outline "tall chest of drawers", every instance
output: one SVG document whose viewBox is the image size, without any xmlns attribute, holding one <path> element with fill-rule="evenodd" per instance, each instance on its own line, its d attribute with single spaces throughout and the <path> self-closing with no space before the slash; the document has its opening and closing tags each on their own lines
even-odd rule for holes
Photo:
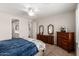
<svg viewBox="0 0 79 59">
<path fill-rule="evenodd" d="M 57 32 L 57 45 L 62 48 L 68 51 L 68 52 L 73 51 L 75 47 L 74 46 L 75 42 L 74 37 L 74 32 Z"/>
</svg>

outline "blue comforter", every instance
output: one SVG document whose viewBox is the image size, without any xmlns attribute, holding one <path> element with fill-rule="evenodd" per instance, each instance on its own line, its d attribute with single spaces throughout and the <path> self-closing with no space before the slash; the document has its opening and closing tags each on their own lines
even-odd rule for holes
<svg viewBox="0 0 79 59">
<path fill-rule="evenodd" d="M 0 41 L 0 56 L 31 56 L 35 55 L 38 51 L 38 50 L 35 44 L 24 39 L 20 38 L 17 38 L 8 40 Z"/>
</svg>

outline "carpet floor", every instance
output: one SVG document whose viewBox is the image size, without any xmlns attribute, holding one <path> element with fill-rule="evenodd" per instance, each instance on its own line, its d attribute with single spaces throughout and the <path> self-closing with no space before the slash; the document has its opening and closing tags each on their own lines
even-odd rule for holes
<svg viewBox="0 0 79 59">
<path fill-rule="evenodd" d="M 73 52 L 70 53 L 63 49 L 55 45 L 46 44 L 46 50 L 44 52 L 44 56 L 75 56 L 75 53 Z"/>
</svg>

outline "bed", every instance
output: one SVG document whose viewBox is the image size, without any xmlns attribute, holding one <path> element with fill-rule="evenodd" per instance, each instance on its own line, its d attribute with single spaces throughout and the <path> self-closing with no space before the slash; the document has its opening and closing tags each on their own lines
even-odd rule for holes
<svg viewBox="0 0 79 59">
<path fill-rule="evenodd" d="M 42 42 L 41 41 L 29 38 L 25 39 L 21 38 L 12 38 L 14 39 L 3 40 L 5 41 L 0 41 L 0 56 L 39 56 L 43 55 L 43 52 L 45 48 L 45 44 Z"/>
<path fill-rule="evenodd" d="M 46 51 L 46 46 L 44 42 L 40 40 L 29 38 L 27 40 L 34 43 L 37 47 L 39 51 L 38 54 L 37 52 L 35 56 L 43 56 L 44 54 L 45 49 Z"/>
</svg>

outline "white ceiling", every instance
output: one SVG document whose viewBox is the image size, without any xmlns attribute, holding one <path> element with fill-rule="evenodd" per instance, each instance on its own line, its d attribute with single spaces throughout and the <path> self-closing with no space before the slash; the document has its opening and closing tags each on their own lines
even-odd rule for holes
<svg viewBox="0 0 79 59">
<path fill-rule="evenodd" d="M 5 4 L 0 4 L 0 11 L 3 12 L 1 11 L 9 13 L 16 14 L 24 16 L 27 16 L 27 12 L 24 10 L 26 10 L 26 6 L 29 6 L 29 4 L 31 8 L 35 8 L 40 9 L 38 10 L 40 11 L 36 12 L 36 15 L 31 17 L 32 18 L 39 18 L 46 17 L 50 15 L 54 15 L 59 13 L 71 11 L 76 9 L 76 4 L 74 3 L 23 3 L 25 4 L 21 3 L 11 3 L 7 4 L 9 3 L 3 3 Z M 29 17 L 30 17 L 30 16 L 29 15 Z"/>
</svg>

